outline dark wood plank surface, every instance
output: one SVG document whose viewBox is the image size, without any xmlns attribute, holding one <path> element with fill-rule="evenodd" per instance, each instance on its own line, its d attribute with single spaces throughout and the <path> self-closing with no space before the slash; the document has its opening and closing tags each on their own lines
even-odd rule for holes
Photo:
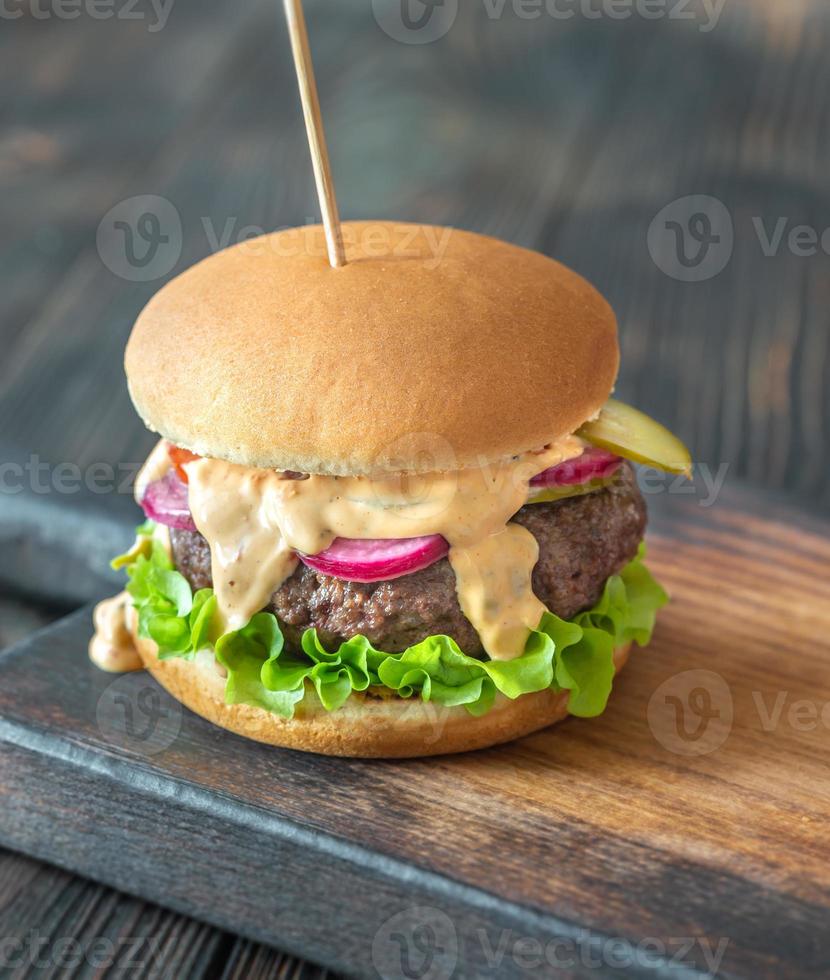
<svg viewBox="0 0 830 980">
<path fill-rule="evenodd" d="M 620 392 L 665 419 L 689 439 L 696 458 L 744 477 L 830 504 L 830 360 L 827 349 L 825 252 L 801 258 L 783 244 L 777 256 L 765 257 L 752 219 L 772 230 L 779 217 L 823 231 L 830 220 L 824 201 L 830 12 L 821 0 L 780 7 L 740 0 L 727 4 L 712 31 L 699 19 L 522 19 L 509 13 L 492 20 L 483 4 L 462 5 L 455 27 L 435 45 L 400 45 L 381 32 L 365 5 L 308 4 L 343 215 L 411 218 L 462 225 L 540 248 L 573 265 L 607 292 L 620 316 L 624 353 Z M 10 191 L 0 203 L 0 216 L 10 232 L 1 273 L 11 299 L 3 323 L 4 357 L 0 366 L 0 417 L 6 442 L 53 462 L 137 462 L 151 441 L 131 412 L 119 365 L 124 342 L 137 311 L 164 280 L 131 283 L 110 272 L 96 249 L 95 228 L 109 208 L 137 193 L 169 199 L 182 221 L 182 249 L 173 274 L 250 226 L 270 229 L 317 215 L 286 40 L 273 5 L 263 0 L 234 5 L 178 0 L 166 29 L 151 34 L 140 21 L 17 21 L 3 62 L 4 82 L 27 78 L 27 95 L 12 105 L 5 168 Z M 648 227 L 664 206 L 689 194 L 715 195 L 732 214 L 736 240 L 732 260 L 719 276 L 702 282 L 679 283 L 659 270 L 647 248 Z"/>
<path fill-rule="evenodd" d="M 235 938 L 180 914 L 174 914 L 18 854 L 0 851 L 0 936 L 4 937 L 0 960 L 0 976 L 74 977 L 83 980 L 111 976 L 165 978 L 221 978 L 225 980 L 258 980 L 282 978 L 297 980 L 321 980 L 331 974 L 312 966 L 300 965 L 293 958 Z"/>
<path fill-rule="evenodd" d="M 166 972 L 182 976 L 203 976 L 210 963 L 222 954 L 222 937 L 210 928 L 180 917 L 160 914 L 158 910 L 18 855 L 0 852 L 0 930 L 5 940 L 0 972 L 11 976 L 14 970 L 47 976 L 60 976 L 62 969 L 87 978 L 113 968 L 126 972 L 131 968 L 150 976 L 163 976 Z"/>
<path fill-rule="evenodd" d="M 247 743 L 185 712 L 141 673 L 114 682 L 136 707 L 145 691 L 157 696 L 154 731 L 144 738 L 120 716 L 106 713 L 114 681 L 86 662 L 87 610 L 0 659 L 0 790 L 5 812 L 0 841 L 247 936 L 358 974 L 396 975 L 388 924 L 413 929 L 414 907 L 431 909 L 432 923 L 448 921 L 460 952 L 448 976 L 526 976 L 511 944 L 494 971 L 491 955 L 506 935 L 543 945 L 575 943 L 571 976 L 615 976 L 614 942 L 630 976 L 654 975 L 631 951 L 665 949 L 684 938 L 683 962 L 692 976 L 706 976 L 720 952 L 719 977 L 820 977 L 830 971 L 830 788 L 825 780 L 830 698 L 827 668 L 830 645 L 830 523 L 733 487 L 709 510 L 689 495 L 656 497 L 650 561 L 673 595 L 649 650 L 635 655 L 602 719 L 569 722 L 506 747 L 457 757 L 389 763 L 314 757 Z M 598 945 L 606 950 L 592 968 L 580 957 Z M 656 975 L 672 975 L 666 955 Z M 557 973 L 541 961 L 538 975 Z"/>
<path fill-rule="evenodd" d="M 575 266 L 608 293 L 620 317 L 624 356 L 620 393 L 669 422 L 690 441 L 698 459 L 762 486 L 785 489 L 815 507 L 830 508 L 830 418 L 826 255 L 796 256 L 784 243 L 776 257 L 764 257 L 752 219 L 772 229 L 779 217 L 822 231 L 830 222 L 824 188 L 828 149 L 828 6 L 821 0 L 728 0 L 713 31 L 700 31 L 704 19 L 548 20 L 490 19 L 483 4 L 463 4 L 455 27 L 438 43 L 420 46 L 396 44 L 375 25 L 369 5 L 306 0 L 342 209 L 347 218 L 373 215 L 453 223 L 540 248 Z M 233 241 L 247 224 L 267 229 L 314 218 L 316 209 L 287 47 L 277 8 L 267 1 L 177 0 L 163 30 L 149 31 L 151 20 L 3 19 L 0 34 L 0 174 L 5 192 L 0 197 L 0 463 L 37 457 L 55 465 L 137 464 L 151 443 L 129 406 L 119 365 L 121 349 L 137 310 L 164 280 L 130 283 L 109 271 L 96 247 L 96 227 L 111 207 L 136 194 L 159 194 L 172 202 L 182 219 L 182 249 L 171 275 L 211 250 L 226 228 Z M 108 586 L 99 561 L 130 518 L 129 503 L 109 496 L 32 492 L 0 497 L 0 588 L 62 606 L 87 600 Z M 682 284 L 659 271 L 647 249 L 648 228 L 660 209 L 689 193 L 715 195 L 730 211 L 735 227 L 734 253 L 724 272 L 710 280 Z M 17 635 L 41 616 L 6 604 L 0 616 L 0 635 Z M 227 961 L 268 976 L 270 955 L 239 944 Z M 96 508 L 106 519 L 80 549 L 73 522 L 86 526 Z M 171 946 L 189 942 L 186 928 L 170 927 Z"/>
</svg>

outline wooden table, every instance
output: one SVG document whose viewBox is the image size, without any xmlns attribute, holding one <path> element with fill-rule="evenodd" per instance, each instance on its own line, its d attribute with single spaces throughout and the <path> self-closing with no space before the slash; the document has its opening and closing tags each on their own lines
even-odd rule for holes
<svg viewBox="0 0 830 980">
<path fill-rule="evenodd" d="M 694 19 L 628 17 L 520 19 L 509 4 L 499 20 L 481 3 L 464 4 L 447 36 L 431 44 L 403 44 L 382 32 L 367 4 L 337 4 L 308 1 L 309 23 L 343 215 L 418 219 L 467 227 L 542 249 L 586 274 L 609 296 L 620 318 L 624 359 L 619 394 L 664 419 L 690 442 L 696 458 L 710 468 L 830 510 L 830 382 L 827 255 L 812 243 L 830 222 L 826 204 L 829 9 L 820 0 L 728 2 L 714 27 L 703 13 Z M 4 24 L 0 39 L 4 126 L 0 140 L 3 317 L 0 374 L 0 459 L 45 462 L 45 494 L 28 478 L 23 494 L 0 496 L 4 583 L 10 594 L 28 592 L 26 606 L 2 606 L 0 636 L 93 596 L 104 583 L 47 568 L 37 558 L 61 514 L 86 501 L 109 513 L 130 507 L 124 495 L 59 494 L 52 482 L 57 464 L 137 464 L 153 442 L 129 407 L 119 356 L 135 314 L 164 280 L 217 247 L 251 233 L 315 218 L 317 211 L 285 33 L 276 3 L 177 0 L 163 29 L 143 4 L 144 19 L 24 16 Z M 0 858 L 0 936 L 39 935 L 79 939 L 152 938 L 154 954 L 136 971 L 119 955 L 112 976 L 316 976 L 318 970 L 12 854 Z M 158 279 L 124 279 L 112 226 L 135 195 L 164 197 L 172 249 Z M 703 263 L 694 264 L 701 224 L 692 222 L 683 272 L 660 230 L 701 212 L 722 236 Z M 59 539 L 81 568 L 95 543 L 74 541 L 70 524 Z"/>
</svg>

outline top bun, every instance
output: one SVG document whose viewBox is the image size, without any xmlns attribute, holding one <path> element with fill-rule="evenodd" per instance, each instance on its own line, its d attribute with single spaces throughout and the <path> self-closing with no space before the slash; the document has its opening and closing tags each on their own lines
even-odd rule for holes
<svg viewBox="0 0 830 980">
<path fill-rule="evenodd" d="M 337 270 L 329 266 L 321 226 L 286 230 L 249 240 L 211 256 L 167 284 L 147 305 L 135 325 L 125 355 L 131 397 L 148 427 L 193 453 L 255 467 L 338 475 L 447 470 L 491 463 L 547 445 L 596 415 L 612 390 L 619 364 L 616 319 L 605 299 L 579 275 L 544 255 L 493 239 L 454 229 L 392 222 L 352 222 L 342 225 L 349 264 Z"/>
</svg>

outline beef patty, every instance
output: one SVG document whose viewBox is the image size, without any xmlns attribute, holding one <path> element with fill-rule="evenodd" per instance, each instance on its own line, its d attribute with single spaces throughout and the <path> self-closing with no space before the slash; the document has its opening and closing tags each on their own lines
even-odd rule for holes
<svg viewBox="0 0 830 980">
<path fill-rule="evenodd" d="M 356 634 L 364 634 L 376 648 L 396 653 L 432 634 L 446 634 L 454 638 L 462 650 L 473 656 L 484 655 L 479 637 L 457 602 L 454 573 L 446 558 L 421 571 L 394 580 L 365 584 L 346 581 L 324 575 L 302 564 L 274 594 L 268 609 L 277 615 L 290 647 L 296 647 L 304 629 L 316 627 L 323 643 L 330 649 Z M 606 580 L 634 557 L 645 530 L 647 510 L 631 467 L 624 463 L 611 485 L 594 493 L 557 502 L 526 505 L 512 519 L 529 530 L 539 542 L 539 559 L 532 576 L 534 592 L 547 608 L 565 620 L 598 602 Z M 198 532 L 171 530 L 174 563 L 195 590 L 212 586 L 210 554 L 206 540 Z"/>
</svg>

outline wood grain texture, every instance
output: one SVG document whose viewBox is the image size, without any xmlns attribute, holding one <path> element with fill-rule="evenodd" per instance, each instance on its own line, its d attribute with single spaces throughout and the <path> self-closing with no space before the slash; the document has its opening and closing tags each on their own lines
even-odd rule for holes
<svg viewBox="0 0 830 980">
<path fill-rule="evenodd" d="M 59 616 L 51 615 L 41 609 L 15 599 L 0 598 L 0 650 L 20 641 L 30 634 L 41 628 Z"/>
<path fill-rule="evenodd" d="M 698 459 L 830 508 L 830 369 L 826 256 L 761 255 L 751 218 L 826 227 L 828 41 L 830 14 L 823 0 L 728 0 L 716 29 L 702 34 L 693 21 L 489 19 L 482 4 L 465 3 L 450 35 L 435 44 L 409 47 L 390 40 L 372 21 L 368 6 L 306 1 L 343 213 L 452 223 L 540 248 L 573 265 L 607 291 L 620 317 L 624 359 L 620 393 L 675 426 L 691 443 Z M 95 247 L 96 226 L 110 207 L 135 194 L 158 194 L 170 199 L 183 219 L 183 246 L 176 273 L 249 225 L 268 228 L 305 221 L 318 214 L 286 40 L 275 4 L 265 1 L 176 0 L 168 25 L 156 33 L 130 20 L 4 20 L 0 38 L 0 179 L 0 287 L 0 463 L 35 453 L 50 463 L 139 462 L 151 443 L 128 405 L 119 359 L 132 319 L 161 282 L 127 283 L 106 269 Z M 89 522 L 86 504 L 54 493 L 47 497 L 0 497 L 1 588 L 43 593 L 54 602 L 80 602 L 106 586 L 101 564 L 129 509 L 117 500 L 97 500 L 110 516 L 79 554 L 74 524 Z M 645 245 L 647 228 L 660 207 L 691 192 L 714 194 L 729 207 L 737 228 L 731 265 L 711 283 L 678 284 L 655 269 Z M 721 831 L 753 840 L 777 833 L 766 801 L 757 820 L 725 795 L 710 805 Z M 294 970 L 242 943 L 228 956 L 240 975 Z M 710 570 L 726 594 L 756 609 L 760 603 L 750 580 L 732 581 L 734 566 Z M 37 925 L 45 902 L 28 901 L 25 875 L 14 899 Z M 674 767 L 668 763 L 652 781 L 663 788 L 668 820 L 677 804 L 669 789 Z M 170 919 L 171 950 L 190 941 L 182 920 L 158 912 L 160 924 Z M 638 827 L 636 808 L 620 809 L 629 787 L 621 783 L 610 809 Z M 654 883 L 655 903 L 684 885 L 667 875 Z M 796 957 L 809 945 L 807 917 L 791 937 Z M 776 533 L 780 545 L 801 519 L 790 511 Z M 63 888 L 48 869 L 40 869 L 46 897 Z M 789 616 L 779 604 L 781 648 L 790 640 Z M 821 661 L 807 651 L 808 679 L 823 678 Z M 821 650 L 821 633 L 810 643 L 798 631 L 793 648 Z M 779 822 L 810 828 L 782 804 Z M 728 538 L 740 552 L 749 530 L 732 528 Z M 686 627 L 710 631 L 704 609 Z M 84 928 L 82 919 L 67 915 L 66 935 Z M 822 967 L 817 941 L 803 962 Z M 705 536 L 724 527 L 707 512 Z M 799 840 L 807 862 L 813 852 L 806 832 Z M 826 568 L 814 561 L 815 582 L 826 582 Z M 798 590 L 790 590 L 791 608 L 804 609 Z M 4 636 L 19 631 L 22 621 L 2 625 Z M 704 785 L 723 785 L 703 767 Z M 756 637 L 766 657 L 774 640 Z"/>
<path fill-rule="evenodd" d="M 3 841 L 222 926 L 359 973 L 372 969 L 372 942 L 392 914 L 423 904 L 449 915 L 465 956 L 458 977 L 486 971 L 490 947 L 508 931 L 539 940 L 581 942 L 634 944 L 689 936 L 688 967 L 704 976 L 707 952 L 725 949 L 720 975 L 730 977 L 816 977 L 830 970 L 826 925 L 830 911 L 830 793 L 825 776 L 830 702 L 827 668 L 830 630 L 829 524 L 752 494 L 729 490 L 709 509 L 692 497 L 656 496 L 650 561 L 673 595 L 650 650 L 637 654 L 621 678 L 607 714 L 593 722 L 574 721 L 503 748 L 460 757 L 397 763 L 360 763 L 265 749 L 212 728 L 162 698 L 167 717 L 149 743 L 133 737 L 117 745 L 95 709 L 111 680 L 87 665 L 82 647 L 89 625 L 83 613 L 0 661 L 0 793 L 4 801 Z M 573 976 L 615 975 L 608 961 L 591 971 L 579 961 Z M 134 705 L 150 681 L 138 674 L 118 684 L 133 685 Z M 506 956 L 497 975 L 522 975 L 514 957 Z M 642 964 L 633 963 L 629 975 L 648 975 Z M 204 847 L 185 845 L 195 832 Z M 49 840 L 45 828 L 62 828 Z"/>
<path fill-rule="evenodd" d="M 608 293 L 620 317 L 624 357 L 619 393 L 661 417 L 690 441 L 696 459 L 830 506 L 830 362 L 826 316 L 826 254 L 799 258 L 784 243 L 777 257 L 764 257 L 752 220 L 826 227 L 822 180 L 828 157 L 826 50 L 830 11 L 816 0 L 776 12 L 773 4 L 727 3 L 714 29 L 678 19 L 523 20 L 511 14 L 492 20 L 483 4 L 464 4 L 448 36 L 432 45 L 401 45 L 379 30 L 366 6 L 307 4 L 323 106 L 344 216 L 398 217 L 455 224 L 540 248 L 573 265 Z M 127 333 L 140 307 L 164 281 L 130 283 L 109 272 L 95 248 L 95 227 L 110 207 L 133 194 L 148 193 L 168 198 L 182 219 L 182 250 L 173 273 L 242 233 L 310 220 L 318 214 L 288 44 L 275 6 L 263 0 L 223 7 L 179 0 L 166 28 L 156 33 L 115 21 L 21 22 L 1 69 L 3 81 L 29 86 L 19 102 L 4 165 L 12 177 L 0 214 L 11 244 L 0 270 L 8 299 L 0 380 L 0 414 L 5 442 L 52 462 L 138 461 L 151 442 L 129 407 L 119 363 Z M 646 247 L 647 229 L 662 207 L 687 194 L 713 194 L 731 211 L 736 237 L 732 262 L 712 281 L 680 284 L 657 269 Z M 26 64 L 43 65 L 29 81 Z M 60 44 L 61 58 L 46 56 Z"/>
<path fill-rule="evenodd" d="M 301 965 L 287 956 L 234 938 L 188 918 L 168 912 L 19 855 L 0 850 L 0 976 L 17 978 L 54 978 L 71 976 L 80 980 L 114 976 L 199 980 L 211 978 L 238 980 L 291 977 L 295 980 L 321 980 L 330 973 Z"/>
<path fill-rule="evenodd" d="M 0 969 L 6 975 L 52 977 L 70 974 L 90 978 L 110 970 L 126 975 L 131 969 L 145 976 L 203 976 L 217 955 L 221 955 L 223 938 L 210 928 L 178 916 L 167 915 L 136 900 L 100 888 L 57 869 L 46 868 L 20 856 L 0 852 L 0 933 L 5 941 Z"/>
</svg>

